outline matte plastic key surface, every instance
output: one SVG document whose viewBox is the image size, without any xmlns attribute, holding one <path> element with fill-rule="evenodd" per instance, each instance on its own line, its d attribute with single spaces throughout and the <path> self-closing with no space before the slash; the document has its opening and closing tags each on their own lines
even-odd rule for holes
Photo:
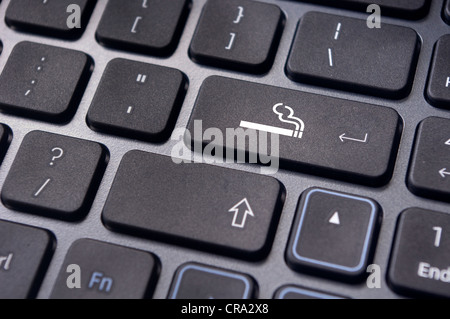
<svg viewBox="0 0 450 319">
<path fill-rule="evenodd" d="M 201 88 L 188 127 L 190 134 L 188 145 L 194 144 L 194 151 L 198 150 L 197 143 L 200 147 L 212 146 L 253 153 L 257 150 L 260 156 L 263 152 L 273 158 L 279 157 L 280 167 L 319 175 L 348 180 L 359 183 L 374 185 L 386 183 L 391 177 L 393 163 L 396 155 L 402 123 L 397 113 L 393 109 L 333 98 L 243 81 L 214 76 L 206 79 Z M 228 129 L 236 133 L 236 129 L 245 131 L 252 137 L 246 145 L 236 143 L 232 140 L 225 141 Z M 267 147 L 258 144 L 258 139 L 264 133 L 273 149 L 267 153 Z M 220 129 L 223 138 L 214 138 L 205 134 L 209 128 Z M 274 136 L 279 136 L 278 145 Z"/>
<path fill-rule="evenodd" d="M 168 299 L 249 299 L 254 298 L 256 289 L 256 284 L 253 278 L 248 275 L 214 267 L 192 263 L 188 263 L 180 267 L 174 277 Z"/>
<path fill-rule="evenodd" d="M 73 243 L 66 256 L 50 298 L 55 299 L 139 299 L 151 297 L 159 272 L 159 262 L 155 256 L 148 252 L 88 239 L 81 239 Z M 79 274 L 79 287 L 76 278 Z"/>
<path fill-rule="evenodd" d="M 431 66 L 430 71 L 426 93 L 426 96 L 432 105 L 443 108 L 450 109 L 450 61 L 448 57 L 450 56 L 450 35 L 445 35 L 439 39 L 436 45 L 434 55 Z"/>
<path fill-rule="evenodd" d="M 429 296 L 441 298 L 450 298 L 450 215 L 447 213 L 442 213 L 416 208 L 411 208 L 402 213 L 399 218 L 389 266 L 388 281 L 391 286 L 396 292 L 410 296 Z"/>
<path fill-rule="evenodd" d="M 442 118 L 432 117 L 426 119 L 419 124 L 415 143 L 411 158 L 407 181 L 408 188 L 416 195 L 446 201 L 450 201 L 450 167 L 449 163 L 450 153 L 450 120 Z"/>
<path fill-rule="evenodd" d="M 110 0 L 104 12 L 96 33 L 97 40 L 102 44 L 112 47 L 127 51 L 135 51 L 155 55 L 170 55 L 175 49 L 189 11 L 190 0 Z"/>
<path fill-rule="evenodd" d="M 124 156 L 102 213 L 103 222 L 108 228 L 129 234 L 147 237 L 222 254 L 237 256 L 246 259 L 255 259 L 264 257 L 270 248 L 284 196 L 282 185 L 275 179 L 271 177 L 232 170 L 209 165 L 194 163 L 176 163 L 169 157 L 137 151 L 131 151 Z"/>
<path fill-rule="evenodd" d="M 39 131 L 32 131 L 26 135 L 17 154 L 12 166 L 4 182 L 1 197 L 3 204 L 10 208 L 35 214 L 39 214 L 56 218 L 68 220 L 78 219 L 85 216 L 89 212 L 89 208 L 101 179 L 107 160 L 107 151 L 105 147 L 95 142 Z"/>
<path fill-rule="evenodd" d="M 85 53 L 73 50 L 29 42 L 21 42 L 15 46 L 0 77 L 0 110 L 22 116 L 35 118 L 50 122 L 67 122 L 74 114 L 80 101 L 91 72 L 92 61 Z"/>
<path fill-rule="evenodd" d="M 12 0 L 9 5 L 6 12 L 5 19 L 6 23 L 12 28 L 29 32 L 69 39 L 80 37 L 86 28 L 91 14 L 96 3 L 96 0 Z"/>
<path fill-rule="evenodd" d="M 319 189 L 312 189 L 307 191 L 302 195 L 286 253 L 287 263 L 295 270 L 328 276 L 340 279 L 354 281 L 361 279 L 366 273 L 366 269 L 372 257 L 378 230 L 381 223 L 382 216 L 379 205 L 370 199 L 348 194 Z"/>
<path fill-rule="evenodd" d="M 88 113 L 87 122 L 92 129 L 104 132 L 154 142 L 159 142 L 169 137 L 176 120 L 179 110 L 183 101 L 187 86 L 187 81 L 185 75 L 176 69 L 121 59 L 114 59 L 108 64 Z"/>
<path fill-rule="evenodd" d="M 227 68 L 245 72 L 258 73 L 266 72 L 270 67 L 274 58 L 284 21 L 284 17 L 279 7 L 274 5 L 256 1 L 242 0 L 209 0 L 204 8 L 189 49 L 189 53 L 192 59 L 197 62 L 218 67 Z"/>
<path fill-rule="evenodd" d="M 287 285 L 282 287 L 277 290 L 274 296 L 274 299 L 345 299 L 342 297 L 334 295 L 324 292 L 316 291 L 296 286 L 291 285 Z"/>
<path fill-rule="evenodd" d="M 368 29 L 366 20 L 351 18 L 316 12 L 307 12 L 300 21 L 294 41 L 286 66 L 286 73 L 292 80 L 304 83 L 329 87 L 339 90 L 345 90 L 370 95 L 399 99 L 408 95 L 411 89 L 415 72 L 420 45 L 419 38 L 416 32 L 412 29 L 383 23 L 380 28 Z"/>
<path fill-rule="evenodd" d="M 302 1 L 315 3 L 328 6 L 332 6 L 344 8 L 361 12 L 366 12 L 369 5 L 374 4 L 380 6 L 382 16 L 383 15 L 388 15 L 408 19 L 419 19 L 427 14 L 431 1 L 429 0 L 304 0 Z"/>
<path fill-rule="evenodd" d="M 6 221 L 0 221 L 0 299 L 18 299 L 33 298 L 36 296 L 45 273 L 54 249 L 55 241 L 53 234 L 46 230 L 29 226 L 14 223 Z"/>
</svg>

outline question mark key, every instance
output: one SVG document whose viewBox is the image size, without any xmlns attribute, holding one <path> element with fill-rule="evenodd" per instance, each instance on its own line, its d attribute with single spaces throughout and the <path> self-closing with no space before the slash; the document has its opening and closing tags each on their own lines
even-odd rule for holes
<svg viewBox="0 0 450 319">
<path fill-rule="evenodd" d="M 87 213 L 102 177 L 106 166 L 108 150 L 101 144 L 94 142 L 66 136 L 34 130 L 26 135 L 21 145 L 1 191 L 1 199 L 4 205 L 15 210 L 66 220 L 75 220 L 84 217 Z"/>
</svg>

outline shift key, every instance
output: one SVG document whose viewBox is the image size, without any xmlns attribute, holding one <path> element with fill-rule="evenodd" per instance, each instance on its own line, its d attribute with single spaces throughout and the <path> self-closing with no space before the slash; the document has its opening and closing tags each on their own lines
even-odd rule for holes
<svg viewBox="0 0 450 319">
<path fill-rule="evenodd" d="M 267 158 L 278 159 L 280 168 L 296 170 L 301 172 L 375 186 L 387 183 L 391 178 L 402 126 L 402 122 L 397 112 L 389 108 L 317 95 L 244 81 L 213 76 L 204 81 L 199 94 L 188 127 L 189 134 L 185 136 L 188 146 L 193 146 L 194 151 L 209 154 L 211 149 L 215 149 L 215 155 L 225 153 L 229 162 L 230 149 L 234 148 L 238 161 L 240 153 L 247 152 L 247 162 L 268 163 Z M 245 143 L 242 143 L 242 131 L 247 134 Z M 237 143 L 232 137 L 237 137 Z"/>
<path fill-rule="evenodd" d="M 170 157 L 137 151 L 130 151 L 123 158 L 109 194 L 102 215 L 103 222 L 108 228 L 117 231 L 209 251 L 221 254 L 230 255 L 245 259 L 261 259 L 269 252 L 280 213 L 284 192 L 282 185 L 275 178 L 208 165 L 179 161 Z"/>
</svg>

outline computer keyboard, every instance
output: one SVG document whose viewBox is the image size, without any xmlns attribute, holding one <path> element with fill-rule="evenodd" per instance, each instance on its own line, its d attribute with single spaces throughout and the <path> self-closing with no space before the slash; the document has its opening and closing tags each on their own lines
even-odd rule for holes
<svg viewBox="0 0 450 319">
<path fill-rule="evenodd" d="M 0 298 L 19 298 L 288 299 L 393 298 L 450 297 L 450 0 L 331 0 L 4 0 L 0 2 L 0 159 Z M 381 6 L 381 28 L 374 27 L 373 12 L 367 9 L 372 3 Z"/>
</svg>

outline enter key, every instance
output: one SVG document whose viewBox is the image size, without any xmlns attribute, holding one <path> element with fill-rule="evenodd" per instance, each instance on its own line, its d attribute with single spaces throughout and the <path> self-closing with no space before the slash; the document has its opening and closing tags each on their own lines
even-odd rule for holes
<svg viewBox="0 0 450 319">
<path fill-rule="evenodd" d="M 390 179 L 394 160 L 396 156 L 402 123 L 398 113 L 393 109 L 333 98 L 270 86 L 220 77 L 210 77 L 204 81 L 188 126 L 190 134 L 190 144 L 194 144 L 194 150 L 198 152 L 200 143 L 204 147 L 203 154 L 209 149 L 215 148 L 217 153 L 220 148 L 233 149 L 238 153 L 245 151 L 251 155 L 258 152 L 260 159 L 267 149 L 262 141 L 271 140 L 270 157 L 278 156 L 280 168 L 290 169 L 327 177 L 348 180 L 358 183 L 373 185 L 384 184 Z M 242 139 L 244 133 L 247 143 L 234 143 L 233 136 Z M 210 137 L 214 129 L 216 136 Z M 253 163 L 250 155 L 248 162 Z"/>
</svg>

